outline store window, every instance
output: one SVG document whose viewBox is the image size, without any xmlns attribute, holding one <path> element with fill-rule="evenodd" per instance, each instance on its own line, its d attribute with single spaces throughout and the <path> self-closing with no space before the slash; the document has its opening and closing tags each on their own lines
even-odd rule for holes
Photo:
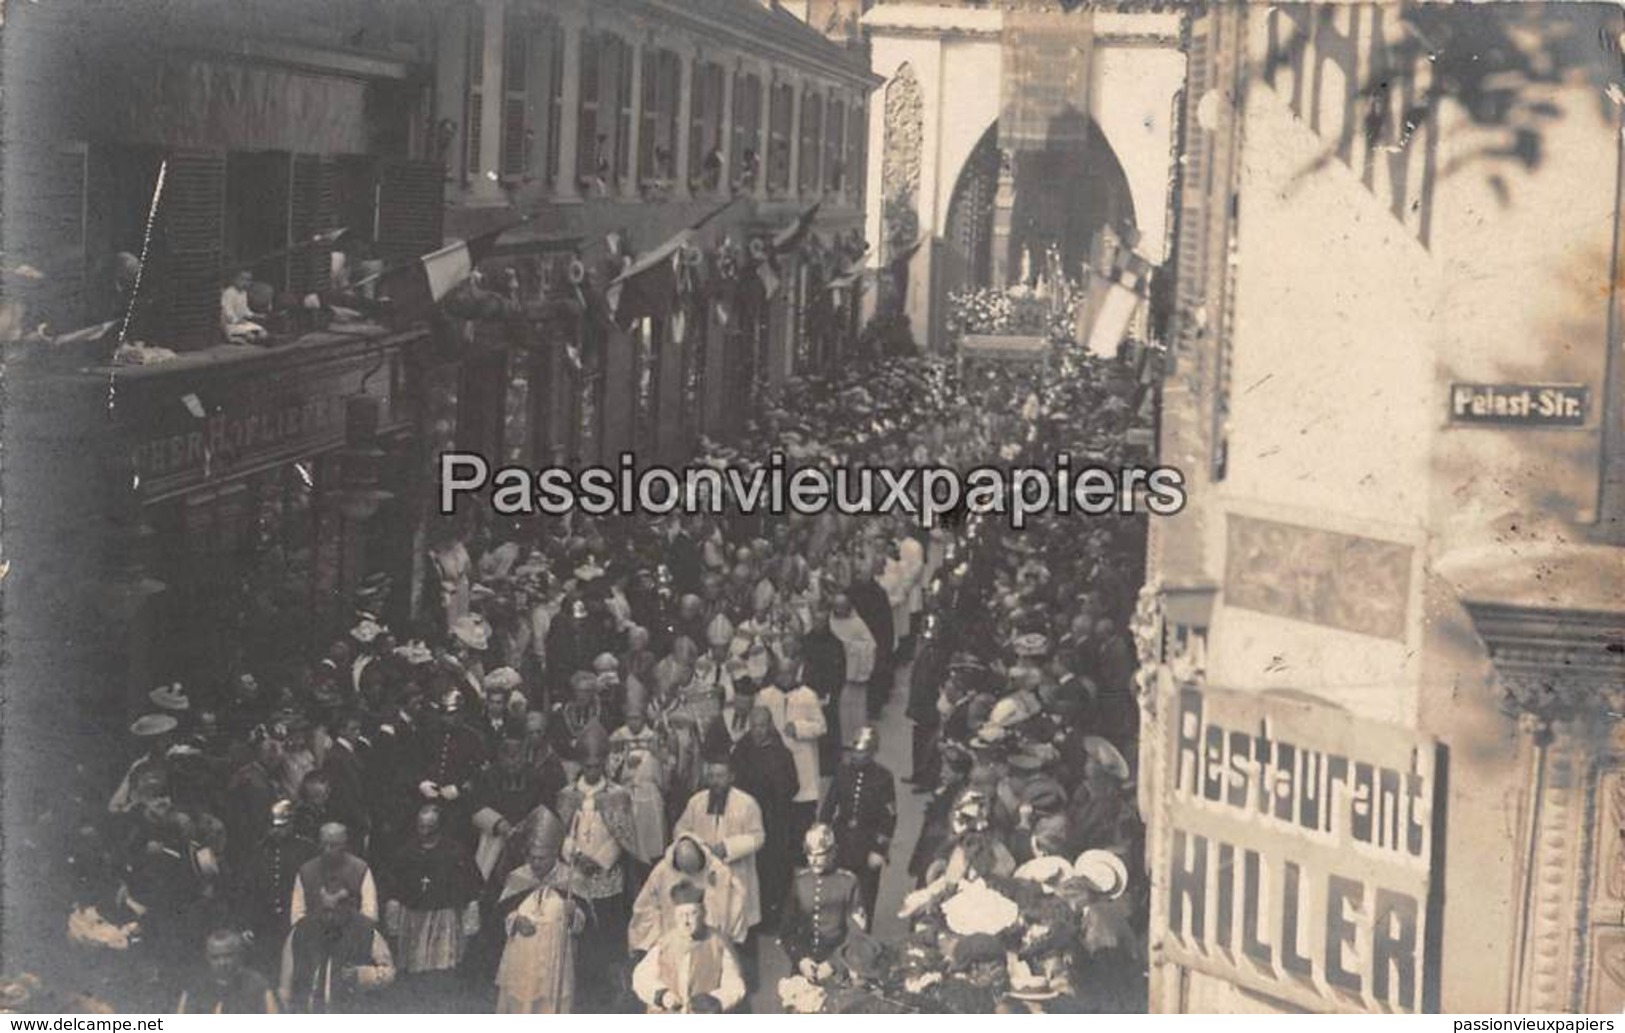
<svg viewBox="0 0 1625 1033">
<path fill-rule="evenodd" d="M 664 325 L 651 318 L 642 318 L 634 324 L 629 334 L 634 357 L 632 390 L 630 396 L 633 400 L 634 450 L 642 454 L 653 454 L 660 437 L 661 338 Z"/>
<path fill-rule="evenodd" d="M 707 380 L 708 340 L 707 305 L 702 303 L 682 305 L 680 318 L 674 319 L 673 331 L 674 343 L 681 348 L 682 364 L 681 418 L 685 442 L 691 442 L 706 429 L 704 425 L 707 403 Z"/>
<path fill-rule="evenodd" d="M 337 482 L 337 457 L 318 456 L 279 465 L 244 478 L 151 506 L 147 517 L 157 533 L 156 576 L 170 587 L 159 598 L 156 632 L 160 647 L 153 652 L 175 666 L 160 673 L 176 679 L 218 679 L 217 685 L 240 673 L 253 673 L 264 682 L 277 677 L 288 655 L 318 646 L 324 618 L 335 613 L 343 527 L 320 503 L 321 491 Z"/>
</svg>

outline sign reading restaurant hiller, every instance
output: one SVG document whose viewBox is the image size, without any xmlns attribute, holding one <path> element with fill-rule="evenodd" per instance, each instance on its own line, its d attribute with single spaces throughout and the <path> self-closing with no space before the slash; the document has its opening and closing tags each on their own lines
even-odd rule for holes
<svg viewBox="0 0 1625 1033">
<path fill-rule="evenodd" d="M 1171 729 L 1164 790 L 1168 795 L 1162 943 L 1166 960 L 1315 1011 L 1419 1012 L 1426 979 L 1425 925 L 1431 876 L 1436 742 L 1425 735 L 1352 716 L 1331 706 L 1298 698 L 1208 689 L 1183 689 Z"/>
<path fill-rule="evenodd" d="M 1503 384 L 1475 384 L 1457 383 L 1450 387 L 1450 422 L 1570 427 L 1583 426 L 1586 419 L 1588 389 L 1581 385 Z"/>
</svg>

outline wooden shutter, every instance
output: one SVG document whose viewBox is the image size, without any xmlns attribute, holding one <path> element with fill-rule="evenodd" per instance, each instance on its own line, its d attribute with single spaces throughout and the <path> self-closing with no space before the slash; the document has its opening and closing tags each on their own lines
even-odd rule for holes
<svg viewBox="0 0 1625 1033">
<path fill-rule="evenodd" d="M 635 49 L 630 44 L 617 38 L 613 50 L 616 55 L 617 113 L 614 137 L 615 157 L 614 165 L 616 182 L 622 182 L 636 174 L 636 156 L 631 153 L 631 129 L 636 112 L 633 91 Z"/>
<path fill-rule="evenodd" d="M 329 287 L 331 268 L 330 247 L 311 245 L 313 235 L 335 228 L 337 219 L 335 185 L 335 167 L 332 159 L 313 155 L 293 155 L 292 160 L 289 224 L 290 232 L 287 279 L 287 289 L 300 296 Z"/>
<path fill-rule="evenodd" d="M 170 288 L 169 323 L 175 342 L 183 347 L 212 345 L 222 336 L 219 299 L 226 273 L 223 264 L 223 233 L 226 187 L 226 156 L 224 151 L 183 151 L 169 154 L 160 218 L 169 272 Z"/>
<path fill-rule="evenodd" d="M 866 149 L 868 126 L 864 104 L 860 101 L 852 105 L 847 125 L 848 143 L 845 164 L 847 180 L 849 184 L 849 199 L 854 206 L 862 209 L 867 182 L 866 159 Z"/>
<path fill-rule="evenodd" d="M 1187 73 L 1183 98 L 1179 220 L 1177 226 L 1175 268 L 1177 319 L 1176 339 L 1180 352 L 1193 347 L 1199 327 L 1196 315 L 1205 294 L 1207 189 L 1212 147 L 1210 136 L 1200 125 L 1196 108 L 1214 80 L 1211 14 L 1192 17 L 1187 58 Z"/>
<path fill-rule="evenodd" d="M 847 143 L 846 118 L 846 104 L 832 93 L 827 106 L 828 114 L 825 129 L 825 163 L 824 186 L 828 191 L 840 190 L 845 186 L 846 172 L 842 156 Z"/>
<path fill-rule="evenodd" d="M 732 157 L 734 177 L 741 175 L 746 171 L 747 151 L 755 152 L 760 163 L 761 143 L 761 81 L 755 74 L 736 73 L 733 80 L 734 98 L 734 115 Z"/>
<path fill-rule="evenodd" d="M 471 181 L 481 174 L 480 161 L 482 138 L 483 101 L 485 90 L 483 79 L 484 63 L 484 27 L 483 10 L 476 4 L 468 8 L 467 93 L 465 108 L 465 120 L 463 176 L 465 181 Z M 492 84 L 493 88 L 500 88 L 500 84 Z"/>
<path fill-rule="evenodd" d="M 582 33 L 580 45 L 580 106 L 578 121 L 577 176 L 584 180 L 590 180 L 596 175 L 599 156 L 598 144 L 600 97 L 603 80 L 601 62 L 602 36 Z"/>
<path fill-rule="evenodd" d="M 796 172 L 798 190 L 806 194 L 816 192 L 818 185 L 822 131 L 822 100 L 815 90 L 807 89 L 801 99 L 801 112 L 799 154 L 799 167 Z"/>
<path fill-rule="evenodd" d="M 551 21 L 548 26 L 547 107 L 548 115 L 544 177 L 545 182 L 551 185 L 555 183 L 561 145 L 561 132 L 563 109 L 564 34 L 558 21 Z"/>
<path fill-rule="evenodd" d="M 380 164 L 377 183 L 377 204 L 378 246 L 383 260 L 391 263 L 405 261 L 431 252 L 443 245 L 443 169 L 437 163 L 389 158 Z"/>
<path fill-rule="evenodd" d="M 528 117 L 527 85 L 529 78 L 528 60 L 530 56 L 529 35 L 531 28 L 523 18 L 514 17 L 507 26 L 503 67 L 502 111 L 501 174 L 505 179 L 516 179 L 523 176 L 528 169 L 530 155 L 527 143 Z"/>
<path fill-rule="evenodd" d="M 85 311 L 87 145 L 77 144 L 59 148 L 44 146 L 17 147 L 7 150 L 5 203 L 7 266 L 30 265 L 44 274 L 43 278 L 8 277 L 3 287 L 4 295 L 27 305 L 28 329 L 47 321 L 55 331 L 71 331 L 98 314 Z"/>
</svg>

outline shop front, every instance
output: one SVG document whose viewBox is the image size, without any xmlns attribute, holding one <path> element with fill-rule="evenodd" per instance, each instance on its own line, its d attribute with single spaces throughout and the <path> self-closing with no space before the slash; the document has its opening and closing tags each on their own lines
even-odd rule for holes
<svg viewBox="0 0 1625 1033">
<path fill-rule="evenodd" d="M 149 366 L 93 368 L 60 377 L 59 397 L 73 398 L 85 416 L 99 402 L 106 408 L 96 462 L 61 475 L 96 476 L 104 514 L 78 513 L 63 518 L 81 524 L 87 539 L 109 541 L 102 577 L 135 577 L 143 587 L 129 613 L 132 643 L 120 678 L 126 707 L 140 710 L 151 685 L 170 682 L 218 687 L 243 672 L 264 679 L 298 679 L 284 658 L 309 653 L 350 622 L 364 586 L 366 603 L 397 619 L 408 616 L 420 488 L 414 365 L 425 331 L 392 332 L 371 326 L 309 335 L 279 349 L 217 348 Z"/>
</svg>

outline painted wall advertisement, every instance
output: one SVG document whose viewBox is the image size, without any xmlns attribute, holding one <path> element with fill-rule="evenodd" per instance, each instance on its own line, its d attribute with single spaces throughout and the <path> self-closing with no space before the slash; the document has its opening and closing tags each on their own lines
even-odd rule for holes
<svg viewBox="0 0 1625 1033">
<path fill-rule="evenodd" d="M 1166 960 L 1316 1012 L 1419 1012 L 1428 983 L 1426 922 L 1431 881 L 1437 744 L 1431 737 L 1372 721 L 1300 696 L 1186 688 L 1180 691 L 1165 756 L 1166 824 L 1160 937 Z"/>
</svg>

